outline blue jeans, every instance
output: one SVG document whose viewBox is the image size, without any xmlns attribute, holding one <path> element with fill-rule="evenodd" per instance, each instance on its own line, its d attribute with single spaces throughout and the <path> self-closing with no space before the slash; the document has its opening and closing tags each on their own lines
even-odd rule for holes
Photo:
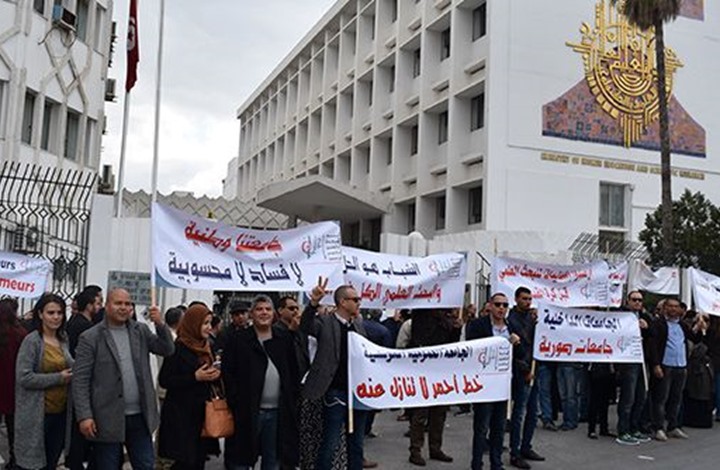
<svg viewBox="0 0 720 470">
<path fill-rule="evenodd" d="M 127 450 L 133 470 L 154 470 L 154 450 L 151 436 L 144 419 L 141 414 L 125 416 L 125 440 L 124 444 Z M 97 469 L 115 469 L 119 468 L 121 464 L 122 450 L 123 443 L 110 443 L 96 442 L 92 444 Z"/>
<path fill-rule="evenodd" d="M 276 470 L 280 468 L 277 455 L 278 425 L 278 410 L 274 409 L 262 410 L 262 408 L 256 418 L 256 427 L 257 435 L 255 436 L 259 444 L 261 460 L 261 470 Z M 236 465 L 225 461 L 225 468 L 228 470 L 250 470 L 255 466 L 245 465 Z"/>
<path fill-rule="evenodd" d="M 645 382 L 643 375 L 643 368 L 642 364 L 621 364 L 617 366 L 619 371 L 620 395 L 617 408 L 618 416 L 617 433 L 621 435 L 640 431 L 641 418 L 646 397 Z"/>
<path fill-rule="evenodd" d="M 513 376 L 512 381 L 512 397 L 514 401 L 512 409 L 511 420 L 510 443 L 510 452 L 511 456 L 519 456 L 523 453 L 528 452 L 532 449 L 532 440 L 536 426 L 537 421 L 538 403 L 538 387 L 536 382 L 532 387 L 524 381 L 524 377 Z"/>
<path fill-rule="evenodd" d="M 59 413 L 46 413 L 44 416 L 44 440 L 46 459 L 46 468 L 51 469 L 55 469 L 63 449 L 65 441 L 66 427 L 66 411 Z M 17 438 L 23 439 L 22 435 Z"/>
<path fill-rule="evenodd" d="M 333 457 L 340 440 L 342 429 L 346 426 L 348 417 L 347 398 L 347 392 L 342 392 L 335 390 L 329 390 L 324 398 L 322 442 L 319 450 L 315 467 L 316 470 L 331 470 Z M 354 409 L 353 415 L 354 421 L 354 432 L 347 435 L 348 470 L 363 470 L 363 449 L 364 433 L 367 416 L 367 411 Z"/>
<path fill-rule="evenodd" d="M 553 421 L 552 396 L 552 379 L 555 372 L 555 365 L 544 362 L 537 362 L 537 375 L 536 380 L 538 388 L 538 397 L 541 419 L 543 423 L 548 423 Z"/>
<path fill-rule="evenodd" d="M 558 367 L 557 374 L 559 393 L 561 399 L 563 415 L 563 420 L 562 427 L 566 429 L 575 429 L 578 425 L 579 418 L 578 387 L 578 369 L 572 364 L 561 363 Z"/>
<path fill-rule="evenodd" d="M 489 450 L 491 470 L 502 470 L 503 467 L 501 458 L 502 454 L 504 431 L 507 412 L 507 401 L 501 402 L 496 402 L 477 404 L 473 405 L 474 416 L 473 417 L 473 436 L 471 470 L 479 470 L 483 468 L 483 455 Z"/>
</svg>

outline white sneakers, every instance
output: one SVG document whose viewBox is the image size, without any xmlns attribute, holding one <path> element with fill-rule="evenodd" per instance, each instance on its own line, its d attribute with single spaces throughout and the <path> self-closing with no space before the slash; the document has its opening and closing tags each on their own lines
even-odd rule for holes
<svg viewBox="0 0 720 470">
<path fill-rule="evenodd" d="M 654 438 L 658 441 L 664 442 L 668 440 L 668 437 L 672 438 L 683 439 L 688 439 L 689 435 L 680 428 L 676 428 L 666 433 L 665 431 L 661 430 L 656 431 Z"/>
<path fill-rule="evenodd" d="M 673 438 L 684 439 L 688 439 L 690 436 L 686 433 L 680 428 L 675 428 L 667 433 L 667 436 Z"/>
</svg>

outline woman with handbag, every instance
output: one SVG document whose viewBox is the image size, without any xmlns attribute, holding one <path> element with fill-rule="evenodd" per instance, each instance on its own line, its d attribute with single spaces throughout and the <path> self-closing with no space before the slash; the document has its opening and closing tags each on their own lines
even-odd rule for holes
<svg viewBox="0 0 720 470">
<path fill-rule="evenodd" d="M 273 303 L 268 297 L 261 295 L 253 300 L 250 312 L 253 326 L 237 333 L 228 341 L 223 354 L 223 374 L 226 379 L 228 401 L 235 417 L 235 434 L 225 442 L 225 465 L 228 470 L 240 470 L 253 469 L 259 456 L 262 470 L 292 469 L 298 465 L 298 433 L 297 406 L 299 395 L 299 376 L 294 342 L 289 333 L 273 325 L 274 315 Z"/>
<path fill-rule="evenodd" d="M 219 444 L 217 439 L 201 437 L 206 416 L 206 402 L 212 397 L 214 389 L 220 378 L 220 370 L 213 365 L 214 359 L 208 339 L 211 328 L 212 313 L 205 305 L 195 304 L 187 310 L 178 327 L 175 352 L 172 356 L 165 359 L 159 374 L 159 384 L 168 391 L 162 404 L 158 456 L 175 461 L 171 469 L 184 470 L 200 470 L 204 468 L 207 454 L 219 455 Z"/>
</svg>

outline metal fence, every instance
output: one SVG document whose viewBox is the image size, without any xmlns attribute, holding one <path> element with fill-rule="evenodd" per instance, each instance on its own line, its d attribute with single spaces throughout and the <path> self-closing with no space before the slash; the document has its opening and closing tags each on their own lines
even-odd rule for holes
<svg viewBox="0 0 720 470">
<path fill-rule="evenodd" d="M 86 171 L 69 170 L 5 161 L 0 168 L 0 249 L 24 254 L 49 260 L 53 267 L 53 278 L 49 290 L 68 299 L 80 290 L 85 284 L 88 252 L 90 216 L 92 200 L 91 196 L 95 190 L 97 175 Z"/>
</svg>

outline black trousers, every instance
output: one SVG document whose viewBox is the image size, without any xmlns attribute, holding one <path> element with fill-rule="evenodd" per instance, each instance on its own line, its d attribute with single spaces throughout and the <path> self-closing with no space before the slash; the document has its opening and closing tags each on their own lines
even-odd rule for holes
<svg viewBox="0 0 720 470">
<path fill-rule="evenodd" d="M 14 440 L 15 435 L 14 430 L 14 414 L 7 414 L 1 416 L 6 424 L 8 440 L 9 452 L 9 458 L 8 467 L 11 468 L 15 464 L 14 445 Z"/>
<path fill-rule="evenodd" d="M 588 406 L 588 433 L 596 431 L 596 427 L 599 425 L 600 431 L 604 433 L 608 432 L 608 413 L 610 398 L 613 392 L 614 380 L 612 375 L 598 374 L 589 373 L 589 384 L 588 391 L 589 395 Z"/>
</svg>

